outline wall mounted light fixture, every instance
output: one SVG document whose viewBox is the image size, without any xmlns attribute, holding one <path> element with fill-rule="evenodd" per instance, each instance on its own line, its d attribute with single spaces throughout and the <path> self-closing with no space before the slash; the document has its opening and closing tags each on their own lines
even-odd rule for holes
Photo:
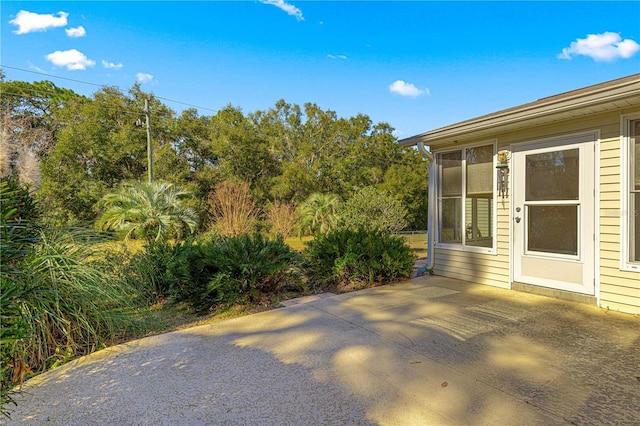
<svg viewBox="0 0 640 426">
<path fill-rule="evenodd" d="M 511 158 L 509 150 L 500 150 L 497 155 L 498 155 L 496 167 L 497 171 L 497 189 L 498 193 L 503 199 L 508 196 L 509 189 L 508 186 L 509 164 L 510 158 Z"/>
</svg>

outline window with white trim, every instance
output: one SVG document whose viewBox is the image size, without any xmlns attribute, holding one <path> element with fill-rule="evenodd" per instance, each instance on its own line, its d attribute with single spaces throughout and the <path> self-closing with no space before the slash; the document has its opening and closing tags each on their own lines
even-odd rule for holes
<svg viewBox="0 0 640 426">
<path fill-rule="evenodd" d="M 623 174 L 623 192 L 623 204 L 624 208 L 623 221 L 623 239 L 628 238 L 622 243 L 626 250 L 623 249 L 624 263 L 629 269 L 640 270 L 640 116 L 625 119 L 623 128 L 625 133 L 623 140 L 624 145 L 623 150 L 625 154 L 622 158 L 625 162 Z M 628 232 L 624 232 L 625 228 Z"/>
<path fill-rule="evenodd" d="M 440 153 L 436 156 L 439 171 L 438 238 L 438 243 L 462 247 L 494 248 L 494 156 L 495 152 L 493 144 L 489 144 Z"/>
</svg>

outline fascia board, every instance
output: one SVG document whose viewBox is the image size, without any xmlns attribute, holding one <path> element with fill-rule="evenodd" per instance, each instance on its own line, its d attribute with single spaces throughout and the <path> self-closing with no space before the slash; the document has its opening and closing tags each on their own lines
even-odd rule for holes
<svg viewBox="0 0 640 426">
<path fill-rule="evenodd" d="M 474 132 L 493 129 L 497 132 L 507 131 L 524 121 L 550 117 L 562 113 L 596 106 L 610 104 L 612 110 L 618 109 L 613 102 L 626 101 L 630 105 L 640 105 L 640 80 L 626 82 L 617 86 L 608 86 L 599 88 L 586 92 L 577 91 L 578 93 L 546 98 L 527 104 L 479 117 L 427 132 L 399 141 L 400 146 L 410 146 L 415 145 L 419 142 L 429 145 L 440 142 L 447 142 L 454 138 Z"/>
</svg>

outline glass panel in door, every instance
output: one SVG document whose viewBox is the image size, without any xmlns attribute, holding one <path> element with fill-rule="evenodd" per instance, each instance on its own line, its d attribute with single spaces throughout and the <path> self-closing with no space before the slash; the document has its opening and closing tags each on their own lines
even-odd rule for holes
<svg viewBox="0 0 640 426">
<path fill-rule="evenodd" d="M 579 148 L 525 155 L 525 198 L 527 243 L 526 244 L 527 252 L 540 252 L 554 254 L 578 256 L 578 227 L 580 188 L 580 173 Z"/>
</svg>

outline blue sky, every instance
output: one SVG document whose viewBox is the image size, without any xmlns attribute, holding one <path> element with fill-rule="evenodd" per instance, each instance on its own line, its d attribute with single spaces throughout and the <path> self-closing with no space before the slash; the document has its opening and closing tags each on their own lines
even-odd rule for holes
<svg viewBox="0 0 640 426">
<path fill-rule="evenodd" d="M 288 0 L 257 1 L 131 2 L 122 1 L 100 2 L 1 1 L 1 64 L 9 80 L 35 81 L 45 79 L 88 96 L 99 88 L 79 81 L 128 89 L 138 80 L 144 89 L 160 97 L 198 106 L 201 114 L 209 115 L 229 104 L 239 107 L 246 113 L 269 109 L 280 99 L 301 105 L 311 101 L 346 118 L 361 113 L 369 115 L 374 122 L 388 122 L 401 138 L 562 92 L 640 72 L 640 2 L 392 2 L 336 1 L 324 2 Z M 164 100 L 167 105 L 178 112 L 188 106 Z"/>
</svg>

